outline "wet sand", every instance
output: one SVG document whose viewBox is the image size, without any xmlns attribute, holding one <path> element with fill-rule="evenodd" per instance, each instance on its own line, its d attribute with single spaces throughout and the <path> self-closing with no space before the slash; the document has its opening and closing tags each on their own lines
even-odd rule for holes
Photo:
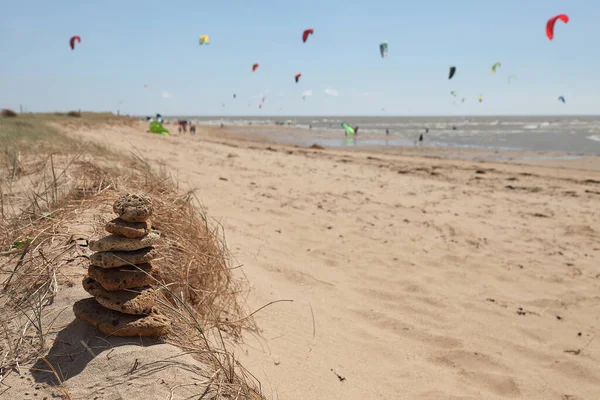
<svg viewBox="0 0 600 400">
<path fill-rule="evenodd" d="M 179 180 L 182 189 L 194 188 L 212 217 L 224 225 L 229 245 L 251 286 L 248 302 L 252 310 L 276 300 L 294 300 L 270 305 L 254 315 L 262 331 L 260 337 L 249 334 L 236 351 L 242 362 L 261 382 L 267 396 L 278 399 L 600 399 L 600 341 L 597 337 L 600 321 L 600 158 L 534 160 L 539 154 L 519 153 L 521 157 L 505 163 L 476 161 L 491 154 L 457 149 L 402 148 L 373 151 L 338 149 L 317 150 L 269 143 L 251 130 L 240 132 L 227 129 L 198 128 L 198 134 L 166 137 L 145 133 L 146 123 L 138 126 L 69 132 L 124 152 L 136 152 L 157 168 L 164 168 Z"/>
</svg>

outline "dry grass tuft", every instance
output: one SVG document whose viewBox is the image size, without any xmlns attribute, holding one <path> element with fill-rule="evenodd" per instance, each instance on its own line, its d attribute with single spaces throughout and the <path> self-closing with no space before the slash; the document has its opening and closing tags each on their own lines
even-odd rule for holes
<svg viewBox="0 0 600 400">
<path fill-rule="evenodd" d="M 1 113 L 2 117 L 17 117 L 17 113 L 14 111 L 10 109 L 2 109 Z"/>
<path fill-rule="evenodd" d="M 67 114 L 67 116 L 72 117 L 79 117 L 77 118 L 81 117 L 81 113 L 78 111 L 69 111 Z"/>
<path fill-rule="evenodd" d="M 162 271 L 161 276 L 172 292 L 185 299 L 187 305 L 198 311 L 205 329 L 218 328 L 228 332 L 238 339 L 241 327 L 232 323 L 242 316 L 242 311 L 237 303 L 236 295 L 242 290 L 232 277 L 229 254 L 220 226 L 211 224 L 207 216 L 198 205 L 193 204 L 195 198 L 192 192 L 182 195 L 178 193 L 166 181 L 162 180 L 149 187 L 148 193 L 153 197 L 156 211 L 153 221 L 153 227 L 161 231 L 164 244 L 160 249 L 162 258 L 155 263 L 160 266 Z"/>
</svg>

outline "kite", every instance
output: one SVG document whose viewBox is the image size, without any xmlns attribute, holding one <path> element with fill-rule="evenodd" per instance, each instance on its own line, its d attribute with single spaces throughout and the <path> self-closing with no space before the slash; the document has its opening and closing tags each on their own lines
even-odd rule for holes
<svg viewBox="0 0 600 400">
<path fill-rule="evenodd" d="M 75 42 L 76 40 L 79 44 L 81 41 L 81 40 L 79 36 L 72 36 L 70 40 L 70 46 L 73 51 L 75 47 Z"/>
<path fill-rule="evenodd" d="M 210 44 L 210 40 L 208 35 L 204 35 L 200 37 L 199 42 L 200 45 L 207 44 L 207 45 Z"/>
<path fill-rule="evenodd" d="M 165 135 L 165 136 L 169 136 L 170 134 L 168 130 L 164 128 L 160 122 L 156 121 L 155 121 L 150 124 L 149 130 L 151 133 Z"/>
<path fill-rule="evenodd" d="M 297 73 L 296 75 L 295 73 L 295 82 L 298 83 L 299 79 L 300 78 L 302 74 L 301 73 Z"/>
<path fill-rule="evenodd" d="M 358 127 L 356 128 L 352 128 L 351 126 L 344 122 L 342 122 L 341 125 L 345 130 L 345 134 L 348 135 L 353 135 L 357 133 Z"/>
<path fill-rule="evenodd" d="M 455 66 L 451 66 L 449 70 L 449 75 L 448 79 L 451 79 L 454 75 L 456 71 L 456 67 Z"/>
<path fill-rule="evenodd" d="M 563 103 L 566 103 L 566 101 L 564 97 L 565 96 L 559 96 L 558 99 L 560 101 Z"/>
<path fill-rule="evenodd" d="M 260 64 L 257 63 L 253 64 L 252 68 L 252 72 L 256 71 L 258 69 L 259 65 Z"/>
<path fill-rule="evenodd" d="M 557 20 L 559 19 L 565 23 L 565 24 L 569 22 L 569 17 L 565 14 L 560 14 L 551 18 L 547 21 L 546 28 L 546 34 L 550 41 L 551 40 L 552 40 L 554 36 L 554 26 Z"/>
<path fill-rule="evenodd" d="M 457 95 L 456 91 L 451 91 L 450 94 L 454 97 L 458 96 Z"/>
<path fill-rule="evenodd" d="M 307 41 L 309 35 L 311 35 L 315 32 L 314 31 L 313 29 L 307 29 L 303 32 L 302 39 L 304 43 Z"/>
<path fill-rule="evenodd" d="M 236 94 L 233 94 L 233 98 L 235 99 L 236 98 Z"/>
<path fill-rule="evenodd" d="M 384 58 L 387 56 L 388 50 L 388 43 L 387 41 L 383 41 L 379 46 L 381 57 Z"/>
<path fill-rule="evenodd" d="M 478 101 L 481 103 L 483 99 L 481 95 L 478 96 Z"/>
<path fill-rule="evenodd" d="M 499 62 L 495 62 L 497 63 L 493 64 L 491 69 L 494 74 L 496 73 L 496 69 L 499 67 L 501 67 L 501 63 Z"/>
<path fill-rule="evenodd" d="M 516 79 L 517 77 L 517 75 L 513 74 L 511 74 L 508 78 L 508 82 L 510 85 L 511 79 Z"/>
</svg>

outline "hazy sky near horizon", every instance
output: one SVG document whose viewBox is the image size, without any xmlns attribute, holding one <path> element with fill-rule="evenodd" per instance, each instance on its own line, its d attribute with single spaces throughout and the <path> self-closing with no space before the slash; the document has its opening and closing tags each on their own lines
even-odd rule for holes
<svg viewBox="0 0 600 400">
<path fill-rule="evenodd" d="M 120 106 L 122 113 L 180 115 L 409 115 L 576 114 L 598 114 L 600 110 L 600 55 L 598 51 L 600 4 L 589 0 L 520 0 L 489 1 L 473 0 L 401 2 L 393 0 L 328 0 L 277 1 L 273 0 L 193 1 L 114 1 L 93 2 L 62 0 L 57 2 L 25 0 L 3 4 L 0 16 L 0 107 L 18 109 L 21 103 L 27 111 L 62 111 L 74 109 L 115 112 Z M 569 24 L 557 21 L 554 41 L 548 40 L 544 32 L 547 19 L 561 12 L 570 15 Z M 389 56 L 383 60 L 379 54 L 379 42 L 389 41 Z M 73 34 L 82 37 L 73 52 L 68 45 Z M 210 34 L 211 45 L 199 46 L 199 36 Z M 300 36 L 307 27 L 315 31 L 304 44 Z M 457 74 L 448 81 L 448 66 L 456 64 Z M 491 65 L 498 60 L 503 65 L 494 76 L 491 72 Z M 250 72 L 253 62 L 261 64 L 257 72 Z M 293 81 L 296 72 L 303 73 L 298 84 Z M 267 98 L 261 110 L 257 107 L 265 94 Z M 566 99 L 566 105 L 556 99 L 562 94 Z M 510 73 L 519 76 L 508 83 Z M 483 95 L 483 103 L 477 103 L 477 95 Z M 456 100 L 449 94 L 454 89 L 457 93 Z M 311 92 L 303 101 L 302 93 Z"/>
</svg>

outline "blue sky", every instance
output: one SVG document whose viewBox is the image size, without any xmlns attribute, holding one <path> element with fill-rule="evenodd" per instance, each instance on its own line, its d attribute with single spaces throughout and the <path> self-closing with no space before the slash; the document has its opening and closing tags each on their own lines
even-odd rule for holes
<svg viewBox="0 0 600 400">
<path fill-rule="evenodd" d="M 471 0 L 425 0 L 408 2 L 395 0 L 297 0 L 173 1 L 35 1 L 25 0 L 3 3 L 0 18 L 0 106 L 18 110 L 21 103 L 29 111 L 55 111 L 75 109 L 114 111 L 121 105 L 122 112 L 136 114 L 160 112 L 166 115 L 441 115 L 550 114 L 598 114 L 600 110 L 600 53 L 598 49 L 600 4 L 590 0 L 515 0 L 493 1 Z M 557 23 L 553 42 L 545 38 L 546 19 L 561 12 L 570 15 L 569 24 Z M 389 42 L 389 56 L 382 60 L 377 46 L 385 39 Z M 198 38 L 205 33 L 211 36 L 210 46 L 199 46 Z M 313 28 L 315 32 L 304 44 L 300 38 L 305 28 Z M 73 52 L 67 43 L 74 34 L 82 39 Z M 447 80 L 448 66 L 457 65 L 455 78 Z M 503 66 L 492 76 L 490 66 L 498 60 Z M 454 106 L 450 90 L 458 91 L 458 102 Z M 519 76 L 509 86 L 507 76 L 513 73 Z M 297 71 L 303 74 L 297 85 L 293 77 Z M 260 68 L 252 74 L 251 65 L 260 62 Z M 262 109 L 257 108 L 264 94 L 267 98 Z M 557 102 L 558 95 L 564 95 L 568 103 Z M 304 91 L 313 93 L 302 101 Z M 485 101 L 476 102 L 480 93 Z"/>
</svg>

